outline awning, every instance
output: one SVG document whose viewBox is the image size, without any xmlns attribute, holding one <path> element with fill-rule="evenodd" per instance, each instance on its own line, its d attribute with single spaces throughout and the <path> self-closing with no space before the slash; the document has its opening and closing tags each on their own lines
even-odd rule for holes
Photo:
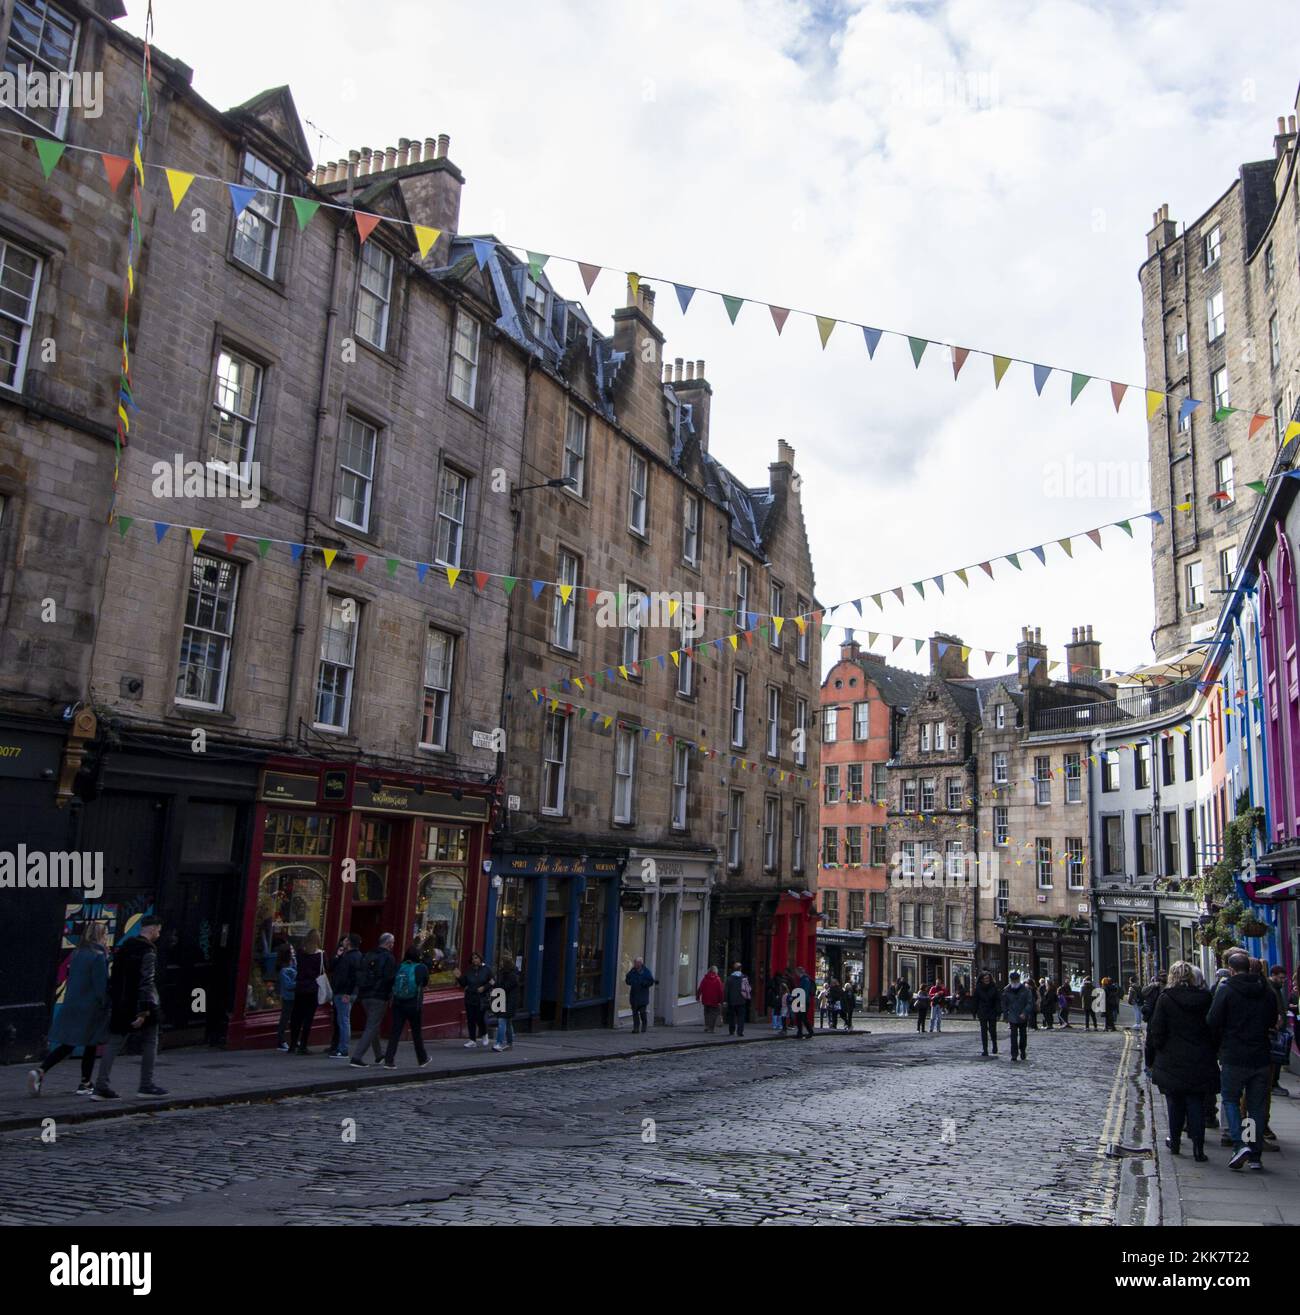
<svg viewBox="0 0 1300 1315">
<path fill-rule="evenodd" d="M 1289 889 L 1294 890 L 1300 886 L 1300 876 L 1296 876 L 1263 888 L 1257 886 L 1252 896 L 1253 900 L 1272 900 L 1281 893 Z M 1287 898 L 1296 898 L 1300 891 L 1299 891 Z"/>
</svg>

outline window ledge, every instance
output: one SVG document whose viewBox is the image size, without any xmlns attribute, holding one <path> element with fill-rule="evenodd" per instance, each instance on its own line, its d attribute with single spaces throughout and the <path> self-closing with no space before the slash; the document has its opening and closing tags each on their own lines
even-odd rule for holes
<svg viewBox="0 0 1300 1315">
<path fill-rule="evenodd" d="M 262 272 L 240 260 L 231 252 L 227 252 L 226 263 L 270 290 L 287 299 L 287 290 L 283 282 Z M 278 263 L 281 253 L 277 243 L 276 259 Z"/>
<path fill-rule="evenodd" d="M 187 704 L 179 701 L 173 701 L 172 705 L 164 714 L 164 720 L 178 722 L 192 722 L 196 719 L 224 725 L 235 725 L 239 720 L 236 714 L 228 711 Z"/>
</svg>

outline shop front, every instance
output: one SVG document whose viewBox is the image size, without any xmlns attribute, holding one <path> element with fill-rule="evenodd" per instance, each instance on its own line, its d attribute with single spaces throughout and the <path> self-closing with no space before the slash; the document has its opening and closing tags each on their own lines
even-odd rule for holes
<svg viewBox="0 0 1300 1315">
<path fill-rule="evenodd" d="M 1089 931 L 1075 927 L 1066 932 L 1051 920 L 1033 921 L 1023 920 L 1004 930 L 1001 942 L 1001 961 L 992 968 L 997 978 L 1006 983 L 1012 970 L 1018 972 L 1022 979 L 1031 978 L 1036 981 L 1048 979 L 1055 984 L 1067 983 L 1076 991 L 1091 972 L 1092 962 Z"/>
<path fill-rule="evenodd" d="M 609 1026 L 613 1024 L 619 926 L 619 882 L 626 860 L 625 850 L 589 851 L 578 854 L 518 850 L 498 852 L 491 860 L 491 879 L 487 886 L 486 961 L 493 967 L 509 960 L 521 976 L 520 998 L 514 1025 L 521 1030 Z"/>
<path fill-rule="evenodd" d="M 658 982 L 651 994 L 651 1017 L 657 1025 L 671 1026 L 702 1022 L 704 1013 L 694 993 L 709 964 L 704 961 L 709 943 L 709 899 L 718 860 L 712 851 L 687 852 L 637 848 L 630 850 L 619 897 L 619 948 L 616 981 L 616 1026 L 630 1023 L 629 988 L 624 980 L 636 957 L 642 958 Z"/>
<path fill-rule="evenodd" d="M 974 985 L 974 942 L 900 937 L 887 938 L 890 965 L 889 980 L 894 983 L 901 977 L 906 978 L 914 990 L 919 986 L 942 981 L 954 995 L 963 986 L 968 993 Z"/>
<path fill-rule="evenodd" d="M 724 891 L 714 893 L 711 917 L 709 962 L 717 964 L 724 977 L 738 961 L 753 986 L 753 1011 L 758 1014 L 767 1008 L 767 987 L 776 971 L 792 973 L 800 966 L 815 973 L 817 960 L 816 932 L 818 919 L 815 897 L 808 891 Z"/>
<path fill-rule="evenodd" d="M 491 790 L 486 785 L 392 773 L 358 765 L 284 759 L 270 761 L 260 780 L 230 1041 L 232 1045 L 273 1045 L 280 1012 L 279 969 L 315 930 L 328 957 L 347 934 L 358 934 L 363 952 L 375 948 L 382 933 L 393 933 L 397 957 L 416 944 L 431 971 L 425 997 L 425 1035 L 458 1036 L 463 1026 L 462 992 L 454 983 L 467 956 L 482 940 L 486 883 L 481 879 Z M 315 1035 L 323 1036 L 328 1012 L 322 1008 L 315 1019 Z"/>
<path fill-rule="evenodd" d="M 1205 953 L 1199 939 L 1202 907 L 1191 895 L 1144 893 L 1123 896 L 1099 893 L 1097 897 L 1099 916 L 1098 972 L 1123 986 L 1131 976 L 1146 984 L 1177 961 L 1185 961 L 1206 969 Z"/>
<path fill-rule="evenodd" d="M 818 927 L 816 934 L 816 967 L 815 978 L 819 986 L 833 978 L 841 983 L 852 982 L 860 995 L 865 979 L 868 951 L 867 932 Z"/>
</svg>

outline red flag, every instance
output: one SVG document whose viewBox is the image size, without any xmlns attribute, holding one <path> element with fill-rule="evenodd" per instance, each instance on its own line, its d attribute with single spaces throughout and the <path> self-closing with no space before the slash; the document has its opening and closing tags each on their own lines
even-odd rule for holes
<svg viewBox="0 0 1300 1315">
<path fill-rule="evenodd" d="M 380 216 L 354 210 L 354 216 L 362 245 L 380 221 Z"/>
<path fill-rule="evenodd" d="M 1253 437 L 1260 427 L 1270 422 L 1271 417 L 1265 414 L 1260 413 L 1256 413 L 1252 418 L 1248 428 L 1248 438 Z"/>
<path fill-rule="evenodd" d="M 127 158 L 107 153 L 101 153 L 104 170 L 111 190 L 117 190 L 130 163 Z"/>
<path fill-rule="evenodd" d="M 224 535 L 224 542 L 227 553 L 232 552 L 240 536 L 233 533 L 228 533 Z"/>
<path fill-rule="evenodd" d="M 589 587 L 586 591 L 587 603 L 588 607 L 595 607 L 598 595 L 598 590 Z"/>
<path fill-rule="evenodd" d="M 1127 384 L 1111 381 L 1110 385 L 1111 393 L 1114 405 L 1117 412 L 1120 408 L 1123 398 L 1128 388 Z"/>
<path fill-rule="evenodd" d="M 773 305 L 769 305 L 769 309 L 777 331 L 779 336 L 790 313 L 788 309 Z"/>
<path fill-rule="evenodd" d="M 984 570 L 989 577 L 993 579 L 993 570 L 990 562 L 986 561 L 980 563 L 980 568 Z"/>
<path fill-rule="evenodd" d="M 1100 549 L 1102 548 L 1100 529 L 1094 529 L 1086 532 L 1088 537 L 1093 541 L 1096 546 Z"/>
<path fill-rule="evenodd" d="M 354 569 L 359 572 L 364 569 L 365 564 L 369 561 L 369 554 L 354 554 Z"/>
<path fill-rule="evenodd" d="M 598 265 L 588 264 L 578 261 L 578 265 L 587 293 L 590 294 L 593 285 L 602 268 Z"/>
<path fill-rule="evenodd" d="M 969 354 L 969 349 L 963 348 L 953 347 L 953 362 L 954 380 L 956 380 Z"/>
<path fill-rule="evenodd" d="M 489 573 L 482 571 L 474 571 L 474 580 L 476 589 L 481 592 L 486 588 L 489 578 Z"/>
</svg>

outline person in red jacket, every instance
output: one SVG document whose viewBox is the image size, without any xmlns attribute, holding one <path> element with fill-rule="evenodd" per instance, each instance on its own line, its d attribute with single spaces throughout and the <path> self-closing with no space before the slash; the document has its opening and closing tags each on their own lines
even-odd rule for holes
<svg viewBox="0 0 1300 1315">
<path fill-rule="evenodd" d="M 725 994 L 725 988 L 716 965 L 711 965 L 697 987 L 696 997 L 702 1004 L 704 1008 L 705 1032 L 711 1032 L 715 1030 L 720 1014 L 720 1010 Z"/>
<path fill-rule="evenodd" d="M 935 981 L 929 990 L 928 994 L 930 1005 L 929 1032 L 941 1032 L 941 1027 L 945 1003 L 949 993 L 940 978 L 936 977 Z"/>
</svg>

